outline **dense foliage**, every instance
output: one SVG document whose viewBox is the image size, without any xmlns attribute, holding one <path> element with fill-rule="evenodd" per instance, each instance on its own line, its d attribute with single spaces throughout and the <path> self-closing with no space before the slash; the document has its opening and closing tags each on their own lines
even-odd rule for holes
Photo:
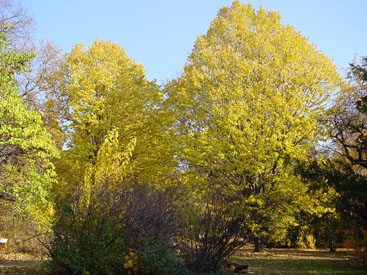
<svg viewBox="0 0 367 275">
<path fill-rule="evenodd" d="M 51 192 L 52 185 L 55 180 L 55 174 L 52 159 L 58 156 L 58 151 L 51 137 L 43 127 L 42 115 L 37 112 L 29 110 L 23 99 L 18 92 L 18 87 L 15 79 L 15 75 L 23 70 L 33 56 L 30 54 L 17 54 L 8 48 L 9 44 L 6 39 L 6 34 L 1 31 L 0 36 L 0 137 L 0 192 L 1 206 L 5 209 L 7 205 L 23 217 L 27 217 L 36 222 L 42 227 L 49 227 L 53 216 L 53 200 Z"/>
<path fill-rule="evenodd" d="M 168 103 L 176 119 L 177 139 L 181 145 L 180 160 L 185 167 L 185 176 L 198 198 L 210 190 L 220 188 L 225 195 L 240 198 L 228 201 L 228 207 L 232 207 L 238 203 L 242 204 L 239 211 L 250 211 L 250 217 L 247 221 L 256 242 L 279 238 L 281 230 L 295 223 L 294 214 L 302 208 L 307 208 L 311 211 L 322 211 L 313 197 L 308 196 L 308 188 L 293 172 L 295 162 L 307 159 L 313 146 L 325 135 L 323 121 L 325 114 L 325 104 L 331 91 L 338 87 L 339 81 L 335 66 L 319 51 L 291 27 L 282 25 L 279 14 L 261 9 L 257 12 L 249 5 L 244 5 L 235 1 L 231 7 L 221 9 L 205 35 L 199 37 L 192 53 L 181 77 L 167 85 Z"/>
<path fill-rule="evenodd" d="M 292 27 L 283 25 L 279 14 L 234 1 L 232 5 L 221 9 L 205 35 L 199 36 L 181 75 L 161 87 L 146 78 L 143 66 L 134 62 L 118 44 L 96 39 L 89 47 L 79 44 L 63 57 L 49 44 L 38 50 L 39 57 L 29 54 L 25 48 L 19 53 L 20 42 L 8 42 L 5 33 L 12 29 L 4 24 L 0 39 L 0 219 L 16 216 L 42 233 L 48 232 L 42 240 L 52 260 L 53 272 L 72 274 L 213 274 L 223 269 L 229 257 L 244 244 L 253 242 L 256 252 L 267 246 L 329 247 L 333 252 L 342 242 L 365 260 L 367 251 L 365 244 L 367 228 L 367 141 L 366 137 L 367 107 L 367 59 L 350 67 L 349 82 L 341 80 L 335 66 L 328 58 Z M 32 58 L 36 58 L 34 74 L 25 71 L 30 65 Z M 42 100 L 37 100 L 37 93 L 42 93 Z"/>
</svg>

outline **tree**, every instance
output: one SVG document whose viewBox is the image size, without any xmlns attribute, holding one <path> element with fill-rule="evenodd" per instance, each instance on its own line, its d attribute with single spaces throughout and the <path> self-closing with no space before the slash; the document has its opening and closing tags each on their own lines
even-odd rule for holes
<svg viewBox="0 0 367 275">
<path fill-rule="evenodd" d="M 174 254 L 174 250 L 170 238 L 177 230 L 175 224 L 174 208 L 162 191 L 156 190 L 143 183 L 137 184 L 133 181 L 127 182 L 125 178 L 131 159 L 134 144 L 125 148 L 121 147 L 117 129 L 115 128 L 109 132 L 98 152 L 95 165 L 90 167 L 85 173 L 84 181 L 79 183 L 75 192 L 67 197 L 67 203 L 58 205 L 59 218 L 53 227 L 54 238 L 46 245 L 54 264 L 65 269 L 70 273 L 88 272 L 92 274 L 125 274 L 138 269 L 141 274 L 172 274 L 174 269 L 179 263 Z M 133 250 L 139 260 L 134 259 L 134 266 L 130 257 Z"/>
<path fill-rule="evenodd" d="M 28 15 L 26 10 L 20 5 L 14 3 L 14 1 L 8 0 L 0 0 L 0 25 L 2 29 L 7 35 L 7 39 L 12 42 L 9 46 L 19 51 L 24 52 L 24 49 L 29 48 L 25 45 L 33 44 L 31 34 L 34 30 L 34 22 L 33 18 Z"/>
<path fill-rule="evenodd" d="M 341 216 L 341 212 L 337 211 L 337 205 L 340 199 L 340 195 L 336 189 L 335 180 L 343 180 L 338 172 L 335 160 L 327 151 L 321 151 L 298 165 L 297 172 L 301 177 L 303 181 L 307 182 L 309 189 L 313 197 L 317 198 L 319 204 L 323 207 L 325 211 L 317 213 L 309 213 L 308 209 L 303 209 L 299 215 L 300 225 L 308 229 L 312 234 L 315 239 L 317 247 L 323 247 L 327 245 L 331 252 L 336 252 L 336 246 L 342 242 L 343 235 L 342 231 L 344 224 L 344 222 Z"/>
<path fill-rule="evenodd" d="M 95 166 L 98 153 L 108 133 L 113 129 L 118 130 L 119 144 L 120 148 L 127 148 L 130 144 L 134 143 L 129 174 L 137 178 L 139 182 L 156 182 L 155 178 L 165 176 L 173 165 L 167 165 L 170 161 L 170 155 L 166 149 L 166 134 L 164 130 L 165 118 L 159 106 L 162 100 L 162 95 L 158 86 L 153 82 L 146 80 L 143 66 L 136 63 L 126 55 L 125 51 L 116 44 L 109 42 L 96 40 L 89 48 L 85 48 L 83 44 L 76 45 L 60 66 L 49 76 L 48 85 L 50 92 L 49 97 L 56 104 L 54 108 L 68 142 L 64 145 L 63 161 L 58 164 L 59 176 L 63 178 L 68 188 L 83 181 L 85 173 L 91 166 Z"/>
<path fill-rule="evenodd" d="M 34 40 L 35 23 L 34 20 L 27 12 L 25 8 L 11 0 L 0 0 L 0 25 L 5 33 L 7 34 L 7 40 L 11 42 L 8 46 L 15 50 L 18 53 L 24 53 L 31 52 L 36 54 L 27 65 L 27 70 L 24 71 L 16 76 L 16 79 L 19 83 L 19 92 L 22 96 L 30 109 L 45 112 L 46 106 L 44 106 L 42 89 L 46 77 L 49 71 L 55 67 L 56 67 L 61 58 L 61 50 L 49 41 L 46 42 Z"/>
<path fill-rule="evenodd" d="M 336 146 L 330 149 L 346 160 L 349 165 L 365 169 L 367 168 L 367 148 L 366 127 L 367 119 L 366 98 L 367 100 L 366 92 L 367 88 L 366 59 L 362 59 L 362 66 L 351 64 L 350 77 L 351 85 L 344 88 L 339 95 L 331 112 L 331 123 L 332 129 L 331 136 Z"/>
<path fill-rule="evenodd" d="M 261 8 L 256 12 L 250 4 L 244 5 L 235 0 L 230 8 L 222 8 L 212 23 L 206 35 L 199 36 L 181 76 L 167 85 L 167 105 L 175 115 L 178 144 L 182 144 L 179 156 L 181 168 L 194 194 L 206 193 L 218 186 L 227 193 L 241 198 L 243 209 L 251 210 L 251 216 L 248 222 L 255 240 L 265 239 L 278 229 L 284 228 L 295 222 L 291 214 L 302 206 L 315 210 L 315 202 L 307 194 L 307 188 L 293 172 L 292 161 L 306 159 L 310 151 L 325 133 L 322 122 L 325 111 L 325 104 L 332 90 L 336 89 L 339 83 L 339 77 L 334 64 L 290 26 L 285 26 L 280 23 L 280 15 L 275 12 L 269 12 Z"/>
<path fill-rule="evenodd" d="M 329 148 L 333 154 L 336 164 L 332 174 L 334 176 L 329 180 L 335 187 L 340 196 L 337 205 L 337 210 L 347 222 L 349 231 L 353 233 L 354 243 L 358 249 L 361 245 L 365 264 L 366 258 L 367 245 L 365 241 L 365 233 L 367 229 L 367 135 L 367 110 L 366 106 L 367 98 L 367 58 L 362 58 L 361 65 L 355 64 L 351 64 L 349 77 L 350 83 L 339 94 L 331 111 L 331 115 L 330 119 L 332 144 Z"/>
<path fill-rule="evenodd" d="M 17 80 L 19 83 L 19 92 L 31 109 L 45 113 L 46 120 L 48 117 L 47 113 L 49 110 L 50 104 L 44 94 L 47 94 L 45 82 L 49 73 L 57 67 L 62 60 L 61 50 L 51 42 L 47 41 L 48 42 L 40 42 L 33 46 L 25 49 L 24 50 L 35 53 L 35 58 L 32 59 L 28 67 L 28 70 L 17 76 Z M 50 127 L 47 129 L 53 131 Z"/>
<path fill-rule="evenodd" d="M 15 81 L 15 75 L 21 72 L 30 61 L 33 54 L 17 54 L 12 50 L 8 48 L 9 44 L 6 40 L 6 34 L 1 31 L 0 36 L 0 136 L 0 197 L 2 204 L 8 204 L 24 217 L 28 216 L 43 226 L 49 227 L 52 220 L 53 208 L 52 198 L 50 191 L 55 180 L 54 168 L 51 159 L 58 156 L 58 151 L 50 136 L 43 127 L 42 117 L 38 112 L 30 111 L 22 98 L 19 94 L 18 87 Z"/>
</svg>

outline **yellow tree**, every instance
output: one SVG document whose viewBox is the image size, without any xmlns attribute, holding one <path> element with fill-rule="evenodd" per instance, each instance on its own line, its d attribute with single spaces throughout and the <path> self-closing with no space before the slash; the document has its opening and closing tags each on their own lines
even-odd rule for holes
<svg viewBox="0 0 367 275">
<path fill-rule="evenodd" d="M 133 140 L 135 144 L 131 158 L 130 173 L 138 181 L 152 182 L 166 173 L 167 161 L 171 160 L 166 150 L 162 148 L 166 135 L 163 129 L 165 119 L 159 108 L 162 98 L 159 86 L 145 78 L 144 68 L 126 55 L 125 51 L 116 44 L 109 42 L 96 40 L 87 50 L 82 44 L 76 45 L 61 66 L 49 76 L 48 84 L 57 106 L 67 142 L 64 146 L 63 159 L 57 166 L 60 175 L 70 187 L 83 181 L 85 172 L 92 166 L 96 165 L 97 155 L 108 133 L 113 129 L 117 129 L 120 147 L 128 147 Z"/>
<path fill-rule="evenodd" d="M 177 139 L 182 146 L 179 156 L 183 171 L 196 194 L 205 194 L 208 190 L 221 189 L 223 193 L 239 198 L 245 208 L 251 210 L 250 218 L 250 227 L 255 239 L 264 238 L 277 228 L 285 228 L 294 221 L 290 215 L 300 204 L 317 212 L 315 201 L 308 199 L 306 193 L 307 189 L 292 172 L 293 161 L 307 158 L 309 152 L 320 139 L 323 133 L 322 120 L 330 91 L 338 87 L 339 78 L 336 68 L 331 61 L 292 27 L 281 24 L 279 13 L 266 11 L 262 7 L 257 11 L 249 4 L 242 4 L 238 1 L 234 1 L 231 7 L 222 8 L 212 23 L 206 35 L 199 36 L 181 76 L 167 85 L 167 105 L 176 116 Z"/>
</svg>

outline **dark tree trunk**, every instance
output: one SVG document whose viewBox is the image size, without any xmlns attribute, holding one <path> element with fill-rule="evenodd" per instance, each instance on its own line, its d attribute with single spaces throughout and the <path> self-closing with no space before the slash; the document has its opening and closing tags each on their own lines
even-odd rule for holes
<svg viewBox="0 0 367 275">
<path fill-rule="evenodd" d="M 334 244 L 333 240 L 329 240 L 329 252 L 336 252 L 336 248 Z"/>
<path fill-rule="evenodd" d="M 254 251 L 252 252 L 264 252 L 264 243 L 262 239 L 257 237 L 254 240 Z"/>
</svg>

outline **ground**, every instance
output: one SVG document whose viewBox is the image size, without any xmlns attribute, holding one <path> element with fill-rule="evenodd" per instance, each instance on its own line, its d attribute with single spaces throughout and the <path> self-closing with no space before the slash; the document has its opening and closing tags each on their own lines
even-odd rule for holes
<svg viewBox="0 0 367 275">
<path fill-rule="evenodd" d="M 326 250 L 281 249 L 268 249 L 263 253 L 252 253 L 252 248 L 246 248 L 239 251 L 232 259 L 249 265 L 249 274 L 256 274 L 260 275 L 265 274 L 298 274 L 325 274 L 348 275 L 358 275 L 367 274 L 367 268 L 362 268 L 362 262 L 350 255 L 348 251 L 344 250 L 340 250 L 335 253 L 330 253 Z M 31 275 L 35 274 L 40 275 L 47 275 L 46 261 L 45 257 L 18 253 L 14 254 L 0 254 L 0 275 L 15 275 L 26 274 Z"/>
<path fill-rule="evenodd" d="M 348 251 L 340 249 L 339 252 L 331 253 L 327 250 L 316 250 L 294 249 L 269 249 L 262 253 L 253 253 L 251 248 L 240 250 L 233 258 L 238 261 L 249 265 L 249 273 L 256 274 L 333 274 L 358 275 L 367 274 L 367 269 L 362 267 L 362 262 L 351 255 Z"/>
<path fill-rule="evenodd" d="M 0 275 L 18 275 L 22 274 L 27 275 L 45 275 L 47 274 L 45 266 L 45 262 L 46 257 L 43 255 L 34 255 L 27 253 L 3 253 L 2 254 L 0 250 Z"/>
</svg>

